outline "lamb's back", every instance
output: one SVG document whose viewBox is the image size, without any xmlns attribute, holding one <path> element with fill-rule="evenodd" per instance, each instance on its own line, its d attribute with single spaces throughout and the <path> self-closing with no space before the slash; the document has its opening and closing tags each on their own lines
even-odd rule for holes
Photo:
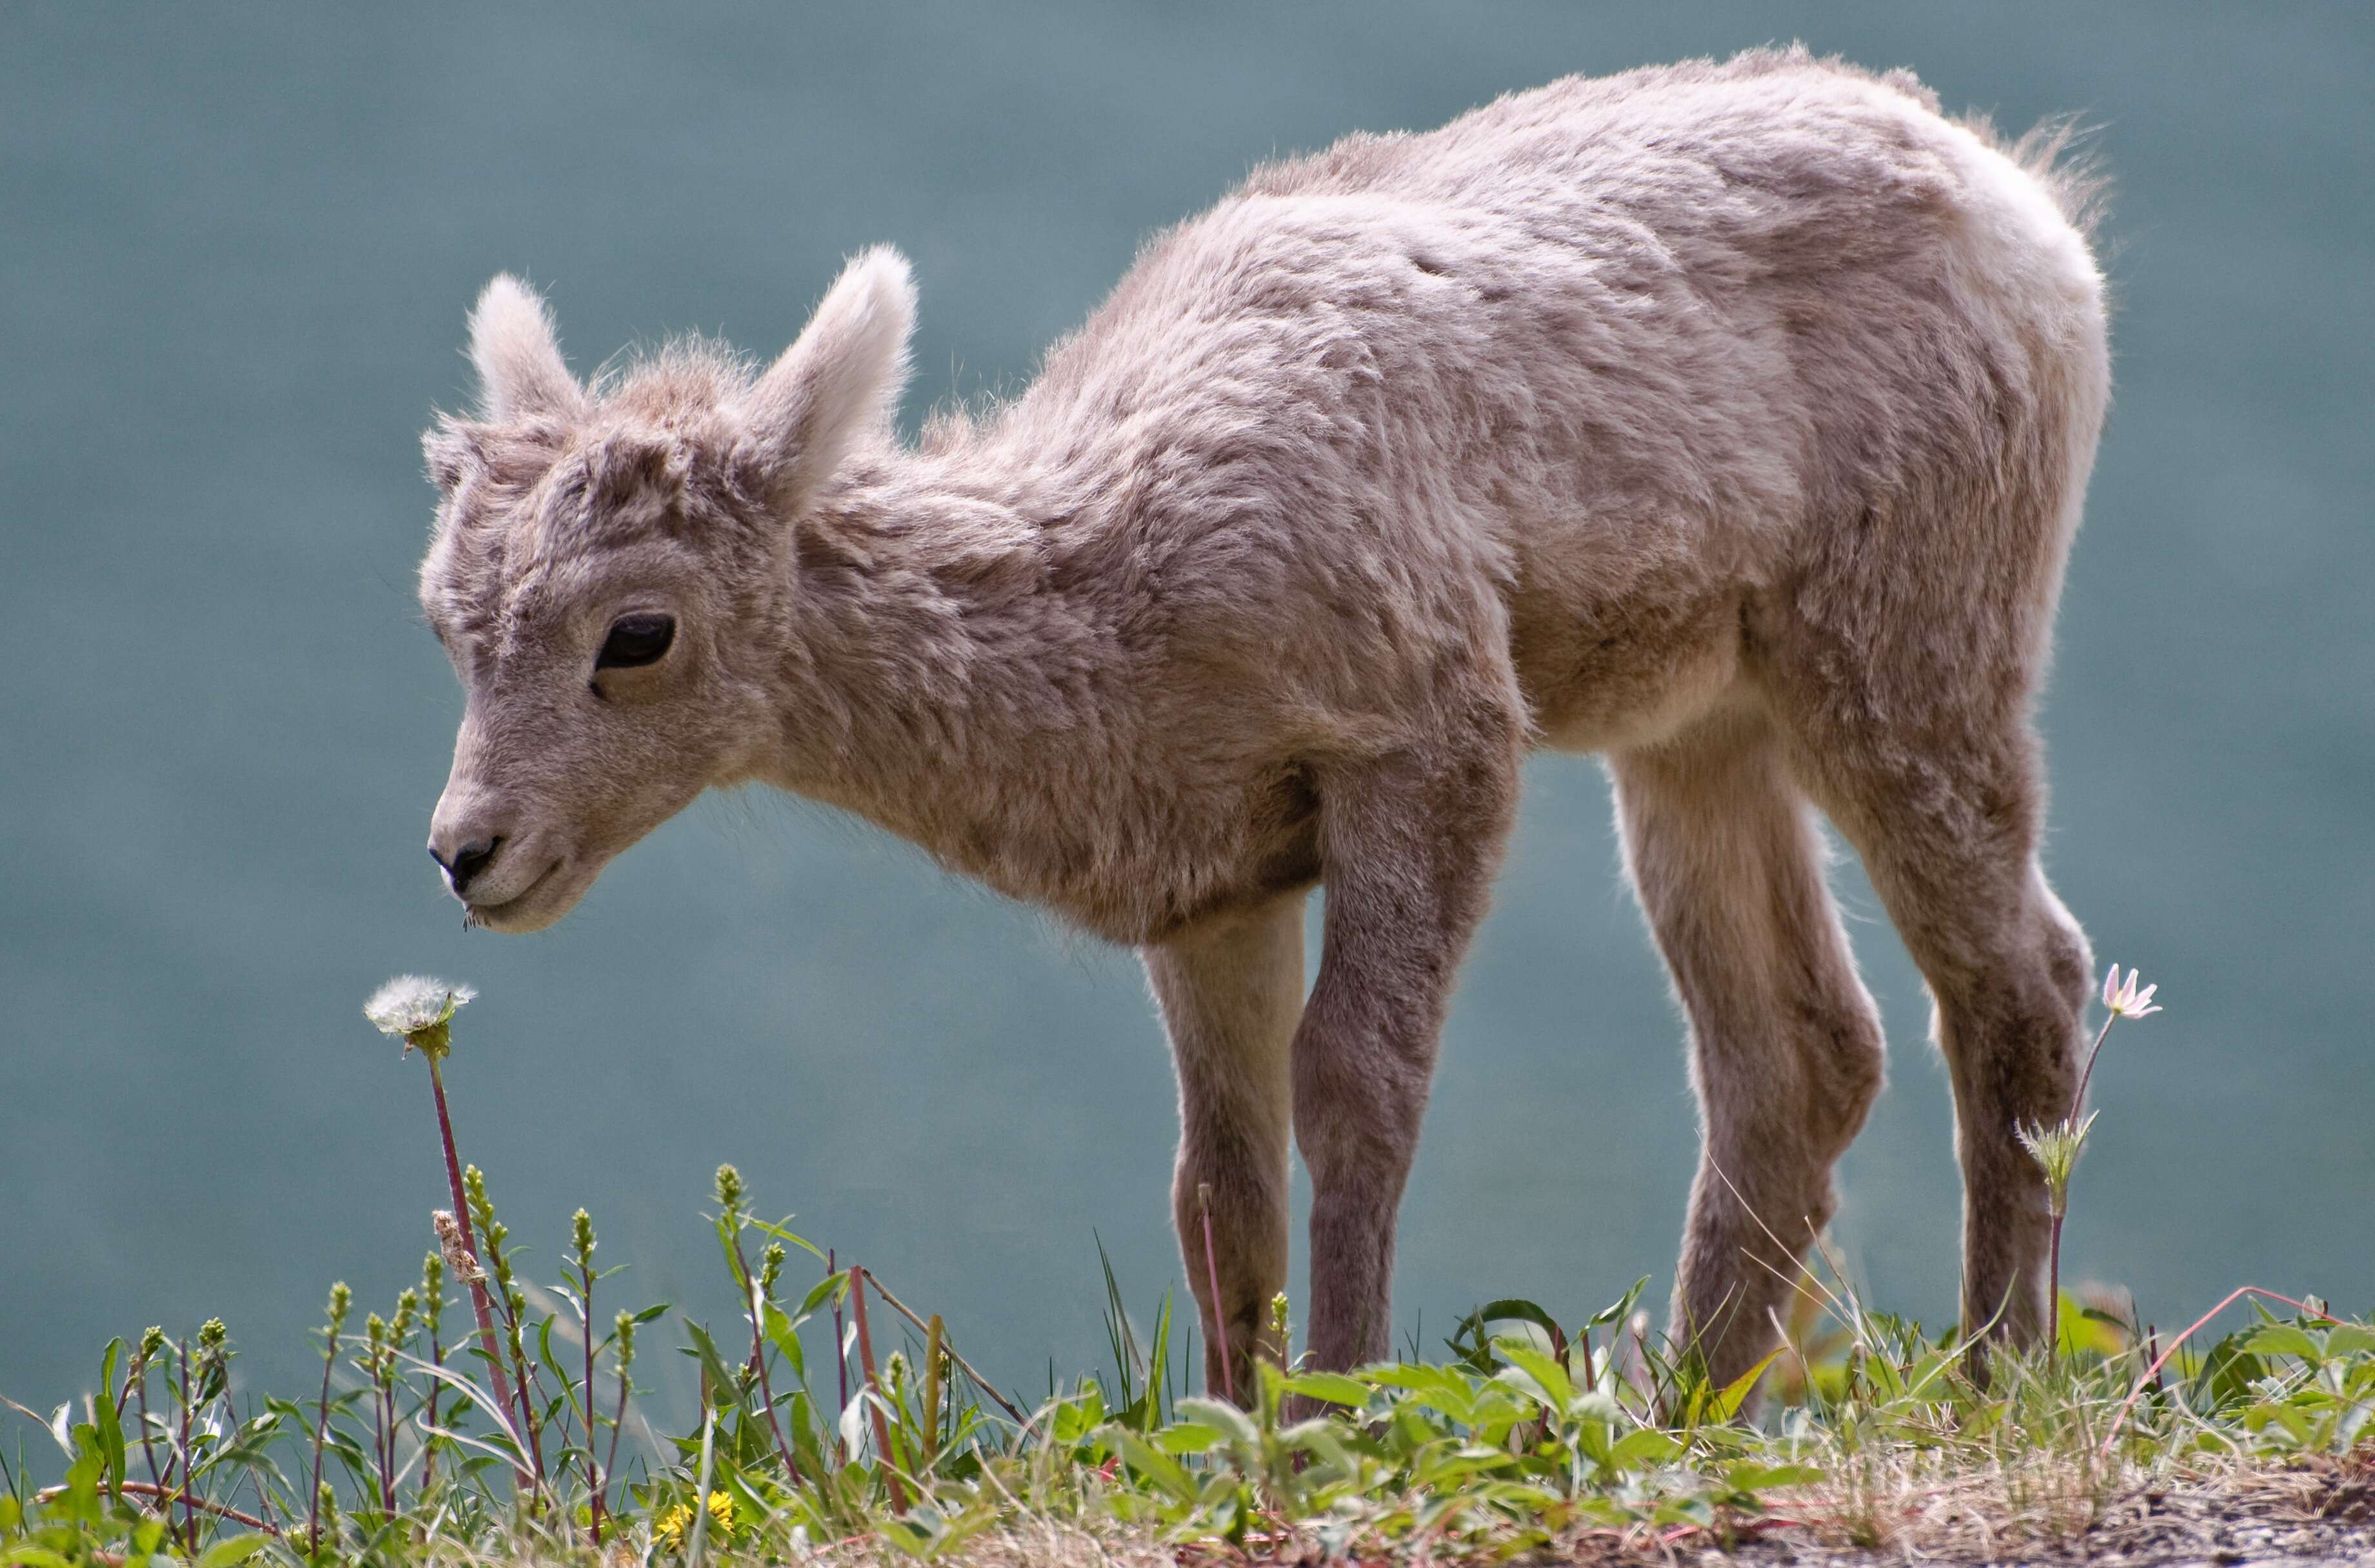
<svg viewBox="0 0 2375 1568">
<path fill-rule="evenodd" d="M 1051 351 L 1041 378 L 999 420 L 1000 434 L 1057 486 L 1069 570 L 1119 584 L 1173 631 L 1258 657 L 1277 628 L 1317 607 L 1351 620 L 1337 635 L 1420 669 L 1435 639 L 1473 636 L 1485 602 L 1447 603 L 1474 589 L 1514 604 L 1527 582 L 1563 582 L 1557 614 L 1617 615 L 1629 604 L 1700 602 L 1759 584 L 1787 558 L 1797 530 L 1859 511 L 1853 488 L 1889 484 L 1888 463 L 1930 461 L 1940 448 L 1911 419 L 1956 433 L 1969 421 L 1939 387 L 1942 343 L 1957 385 L 2020 372 L 1968 279 L 1997 265 L 1967 248 L 2016 215 L 2015 244 L 2075 246 L 2060 265 L 2093 276 L 2047 193 L 1902 74 L 1882 77 L 1792 49 L 1556 83 L 1504 98 L 1430 133 L 1363 136 L 1256 171 L 1235 195 L 1155 240 L 1083 329 Z"/>
</svg>

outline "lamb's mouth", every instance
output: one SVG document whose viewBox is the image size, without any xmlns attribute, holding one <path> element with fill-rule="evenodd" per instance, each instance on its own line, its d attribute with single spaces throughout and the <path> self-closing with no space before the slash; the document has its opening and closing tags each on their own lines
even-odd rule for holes
<svg viewBox="0 0 2375 1568">
<path fill-rule="evenodd" d="M 539 895 L 550 890 L 568 863 L 565 857 L 553 862 L 529 884 L 509 899 L 492 904 L 466 901 L 465 924 L 500 932 L 532 932 L 550 925 L 573 905 L 574 898 L 561 900 L 549 910 L 539 910 Z"/>
</svg>

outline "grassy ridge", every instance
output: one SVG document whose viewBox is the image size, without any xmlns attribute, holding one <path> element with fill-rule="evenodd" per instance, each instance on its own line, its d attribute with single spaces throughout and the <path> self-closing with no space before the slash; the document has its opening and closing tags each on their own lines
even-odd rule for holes
<svg viewBox="0 0 2375 1568">
<path fill-rule="evenodd" d="M 1841 1281 L 1802 1279 L 1781 1350 L 1729 1387 L 1709 1384 L 1694 1357 L 1654 1343 L 1634 1293 L 1580 1318 L 1513 1299 L 1481 1306 L 1440 1347 L 1347 1374 L 1262 1364 L 1247 1409 L 1188 1394 L 1193 1358 L 1165 1301 L 1141 1340 L 1106 1270 L 1108 1369 L 1029 1401 L 984 1382 L 943 1324 L 755 1208 L 737 1171 L 720 1167 L 709 1220 L 741 1312 L 715 1329 L 653 1304 L 618 1310 L 589 1216 L 577 1213 L 558 1282 L 524 1279 L 482 1173 L 458 1159 L 441 1073 L 465 990 L 407 978 L 372 998 L 372 1020 L 426 1058 L 454 1203 L 416 1287 L 357 1324 L 347 1287 L 333 1286 L 321 1332 L 321 1383 L 293 1396 L 235 1392 L 223 1325 L 106 1346 L 92 1393 L 47 1415 L 12 1406 L 24 1426 L 0 1452 L 0 1564 L 372 1563 L 519 1561 L 1095 1561 L 1232 1549 L 1256 1558 L 1500 1559 L 1519 1552 L 1729 1545 L 1781 1528 L 1850 1546 L 2069 1542 L 2129 1499 L 2279 1474 L 2334 1484 L 2375 1472 L 2375 1326 L 2330 1315 L 2320 1303 L 2246 1291 L 2168 1341 L 2114 1306 L 2062 1299 L 2050 1353 L 1981 1358 L 1967 1339 L 1869 1311 Z M 700 1416 L 686 1432 L 654 1433 L 637 1406 L 637 1342 L 665 1332 L 701 1368 Z M 1280 1298 L 1271 1341 L 1291 1343 L 1290 1303 Z M 2053 1183 L 2057 1218 L 2066 1202 L 2072 1146 Z M 2112 1016 L 2142 1017 L 2133 976 Z M 2085 1138 L 2076 1102 L 2060 1131 Z"/>
</svg>

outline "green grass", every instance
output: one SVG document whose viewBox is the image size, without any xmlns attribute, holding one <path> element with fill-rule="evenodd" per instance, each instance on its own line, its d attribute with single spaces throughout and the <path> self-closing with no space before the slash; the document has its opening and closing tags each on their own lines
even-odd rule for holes
<svg viewBox="0 0 2375 1568">
<path fill-rule="evenodd" d="M 483 1175 L 455 1159 L 439 1077 L 435 1100 L 459 1208 L 416 1288 L 356 1326 L 349 1291 L 334 1286 L 321 1333 L 321 1384 L 287 1396 L 233 1389 L 231 1344 L 219 1324 L 106 1345 L 90 1394 L 46 1415 L 12 1405 L 20 1430 L 0 1450 L 0 1564 L 309 1562 L 852 1561 L 1102 1562 L 1234 1550 L 1253 1558 L 1499 1560 L 1528 1551 L 1725 1546 L 1780 1527 L 1845 1545 L 2066 1544 L 2145 1488 L 2232 1486 L 2239 1476 L 2375 1464 L 2375 1326 L 2261 1292 L 2165 1341 L 2125 1313 L 2065 1298 L 2054 1355 L 1976 1358 L 1967 1340 L 1867 1310 L 1842 1282 L 1802 1279 L 1784 1348 L 1749 1376 L 1720 1388 L 1652 1340 L 1634 1294 L 1582 1315 L 1518 1300 L 1487 1303 L 1440 1344 L 1351 1374 L 1264 1366 L 1250 1411 L 1190 1393 L 1194 1356 L 1165 1300 L 1142 1338 L 1105 1270 L 1109 1366 L 1029 1402 L 981 1381 L 945 1326 L 754 1208 L 738 1173 L 721 1166 L 709 1221 L 741 1312 L 715 1328 L 656 1305 L 620 1310 L 583 1210 L 563 1252 L 562 1278 L 540 1290 L 521 1277 Z M 643 1426 L 634 1363 L 664 1334 L 701 1369 L 698 1419 L 667 1436 Z M 453 997 L 396 1017 L 435 1069 L 448 1049 Z"/>
</svg>

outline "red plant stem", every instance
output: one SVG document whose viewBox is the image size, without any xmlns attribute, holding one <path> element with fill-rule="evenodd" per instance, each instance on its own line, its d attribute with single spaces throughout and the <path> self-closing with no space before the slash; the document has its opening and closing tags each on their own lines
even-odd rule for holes
<svg viewBox="0 0 2375 1568">
<path fill-rule="evenodd" d="M 871 1349 L 865 1298 L 868 1274 L 862 1266 L 853 1266 L 852 1276 L 855 1288 L 851 1294 L 862 1368 L 869 1389 L 875 1397 L 870 1410 L 880 1465 L 887 1484 L 892 1511 L 904 1514 L 908 1508 L 891 1447 L 888 1425 L 882 1405 L 880 1383 Z"/>
<path fill-rule="evenodd" d="M 1211 1211 L 1209 1185 L 1199 1184 L 1199 1197 L 1208 1267 L 1208 1279 L 1215 1333 L 1221 1354 L 1223 1385 L 1225 1397 L 1235 1404 L 1233 1363 L 1234 1358 L 1230 1343 L 1224 1308 L 1221 1294 Z"/>
<path fill-rule="evenodd" d="M 546 1485 L 546 1471 L 541 1454 L 540 1425 L 535 1411 L 533 1371 L 525 1357 L 524 1330 L 516 1307 L 507 1292 L 503 1303 L 503 1322 L 512 1350 L 514 1369 L 518 1387 L 518 1401 L 523 1428 L 527 1437 L 536 1483 L 540 1490 Z"/>
<path fill-rule="evenodd" d="M 263 1516 L 260 1520 L 253 1515 L 246 1515 L 220 1504 L 202 1502 L 202 1506 L 209 1507 L 219 1515 L 262 1528 L 277 1536 L 284 1534 L 279 1527 L 272 1522 L 273 1507 L 257 1467 L 252 1463 L 246 1468 L 251 1489 L 257 1497 L 259 1509 Z"/>
<path fill-rule="evenodd" d="M 192 1415 L 187 1340 L 177 1341 L 178 1372 L 181 1388 L 181 1411 L 182 1491 L 184 1508 L 184 1535 L 189 1550 L 195 1555 L 197 1549 L 195 1515 L 191 1498 L 195 1467 L 190 1438 L 190 1426 Z"/>
<path fill-rule="evenodd" d="M 598 1432 L 595 1409 L 593 1319 L 592 1302 L 594 1279 L 589 1258 L 581 1258 L 580 1268 L 581 1304 L 584 1328 L 585 1365 L 583 1416 L 585 1438 L 584 1463 L 588 1496 L 589 1527 L 593 1544 L 597 1550 L 601 1543 L 602 1495 L 595 1454 Z"/>
<path fill-rule="evenodd" d="M 616 1453 L 627 1409 L 630 1388 L 629 1376 L 623 1366 L 620 1372 L 618 1405 L 612 1424 L 612 1433 L 603 1468 L 606 1476 L 616 1476 Z"/>
<path fill-rule="evenodd" d="M 2066 1123 L 2074 1127 L 2096 1062 L 2111 1026 L 2120 1015 L 2115 1011 L 2106 1018 L 2090 1049 L 2065 1119 Z"/>
<path fill-rule="evenodd" d="M 2168 1361 L 2176 1355 L 2188 1338 L 2209 1324 L 2217 1315 L 2247 1294 L 2282 1303 L 2305 1315 L 2329 1322 L 2335 1321 L 2331 1315 L 2289 1297 L 2257 1287 L 2246 1286 L 2235 1290 L 2173 1339 L 2169 1347 L 2153 1359 L 2121 1407 L 2098 1452 L 2098 1458 L 2109 1456 L 2121 1429 L 2145 1388 L 2153 1383 Z"/>
<path fill-rule="evenodd" d="M 2049 1362 L 2058 1362 L 2060 1348 L 2059 1323 L 2060 1296 L 2059 1286 L 2059 1261 L 2064 1219 L 2064 1214 L 2055 1212 L 2050 1221 L 2049 1319 Z"/>
<path fill-rule="evenodd" d="M 804 1479 L 791 1454 L 779 1423 L 763 1351 L 761 1324 L 763 1303 L 761 1291 L 749 1269 L 738 1231 L 734 1240 L 734 1255 L 751 1328 L 752 1362 L 759 1376 L 768 1425 L 790 1480 L 798 1485 Z"/>
<path fill-rule="evenodd" d="M 317 1413 L 317 1425 L 313 1439 L 312 1481 L 309 1504 L 308 1556 L 318 1554 L 322 1458 L 326 1429 L 326 1404 L 338 1338 L 337 1326 L 333 1323 L 329 1335 Z"/>
<path fill-rule="evenodd" d="M 163 1502 L 169 1511 L 174 1500 L 185 1501 L 197 1509 L 278 1538 L 282 1533 L 277 1527 L 260 1517 L 207 1499 L 194 1499 L 184 1491 L 127 1480 L 122 1486 L 125 1492 Z M 65 1495 L 69 1488 L 64 1484 L 41 1490 L 36 1495 L 36 1501 L 48 1503 Z"/>
<path fill-rule="evenodd" d="M 426 1052 L 455 1214 L 466 1251 L 475 1262 L 480 1256 L 472 1224 L 436 1053 Z M 484 1279 L 462 1280 L 470 1293 L 498 1408 L 511 1413 L 515 1406 L 503 1368 Z"/>
<path fill-rule="evenodd" d="M 836 1409 L 836 1418 L 841 1410 L 845 1410 L 849 1400 L 845 1328 L 840 1301 L 836 1299 L 832 1306 L 835 1338 L 837 1380 L 839 1403 Z M 828 1273 L 838 1272 L 835 1249 L 828 1247 Z M 835 1429 L 838 1445 L 838 1422 L 836 1419 Z"/>
<path fill-rule="evenodd" d="M 374 1367 L 374 1423 L 379 1450 L 380 1479 L 384 1517 L 392 1518 L 394 1514 L 393 1473 L 395 1440 L 395 1402 L 393 1391 L 384 1373 Z"/>
<path fill-rule="evenodd" d="M 425 1493 L 433 1480 L 434 1437 L 431 1431 L 438 1423 L 439 1383 L 432 1377 L 429 1383 L 425 1399 L 426 1414 L 420 1488 Z M 432 1367 L 443 1368 L 442 1346 L 437 1330 L 433 1326 L 430 1331 Z"/>
<path fill-rule="evenodd" d="M 144 1365 L 137 1390 L 143 1451 L 151 1478 L 151 1484 L 162 1488 L 163 1477 L 160 1470 L 154 1455 L 153 1435 L 146 1391 L 147 1382 L 147 1370 Z"/>
</svg>

